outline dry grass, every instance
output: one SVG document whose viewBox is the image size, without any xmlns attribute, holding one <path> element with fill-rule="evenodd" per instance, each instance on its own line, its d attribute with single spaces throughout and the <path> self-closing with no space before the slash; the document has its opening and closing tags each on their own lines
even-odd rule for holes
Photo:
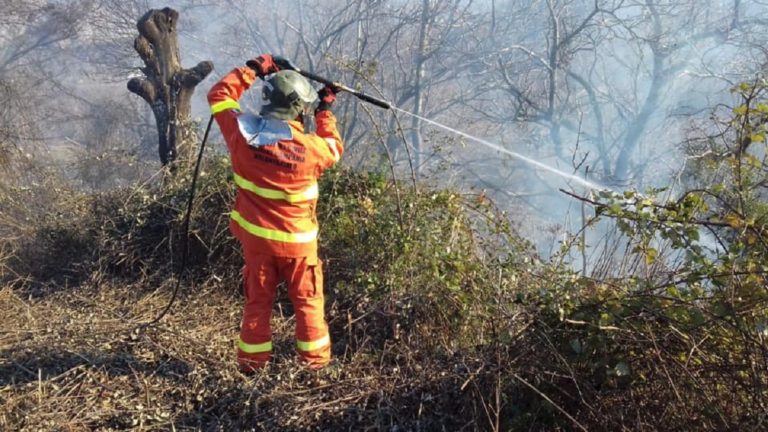
<svg viewBox="0 0 768 432">
<path fill-rule="evenodd" d="M 457 419 L 456 402 L 451 403 L 441 389 L 466 381 L 471 375 L 460 362 L 438 365 L 426 359 L 406 358 L 394 341 L 376 353 L 366 348 L 353 353 L 342 341 L 334 348 L 339 364 L 321 372 L 308 371 L 297 363 L 293 354 L 293 318 L 282 311 L 290 308 L 285 297 L 276 304 L 274 324 L 276 358 L 274 364 L 257 376 L 245 377 L 237 371 L 234 359 L 241 299 L 213 281 L 187 288 L 181 301 L 159 326 L 140 331 L 138 324 L 148 320 L 167 303 L 170 283 L 156 291 L 147 291 L 145 287 L 104 285 L 63 289 L 35 298 L 24 298 L 22 290 L 7 288 L 0 291 L 0 312 L 5 317 L 0 342 L 0 430 L 313 430 L 338 430 L 389 429 L 397 425 L 415 429 L 431 430 L 439 424 L 454 425 L 464 421 L 469 430 L 484 429 L 471 418 Z M 332 328 L 343 328 L 349 317 L 334 315 L 332 307 L 330 318 Z"/>
<path fill-rule="evenodd" d="M 159 196 L 144 188 L 91 196 L 67 193 L 57 213 L 50 213 L 18 241 L 0 242 L 4 248 L 0 312 L 4 318 L 0 338 L 0 430 L 381 430 L 487 429 L 487 415 L 477 392 L 485 391 L 478 359 L 433 348 L 451 336 L 446 333 L 430 348 L 420 342 L 431 335 L 432 317 L 417 320 L 403 315 L 411 305 L 410 294 L 400 292 L 384 297 L 366 290 L 384 290 L 382 284 L 360 286 L 356 281 L 360 272 L 383 273 L 387 262 L 367 259 L 380 253 L 351 237 L 341 239 L 350 246 L 328 252 L 328 314 L 337 365 L 320 372 L 308 371 L 295 362 L 292 309 L 284 292 L 275 305 L 273 324 L 276 361 L 260 375 L 245 377 L 235 369 L 235 344 L 241 312 L 239 254 L 226 230 L 226 210 L 232 200 L 224 178 L 229 170 L 219 169 L 201 183 L 191 236 L 191 263 L 182 294 L 172 311 L 158 326 L 142 329 L 140 325 L 153 319 L 169 300 L 174 281 L 167 277 L 177 265 L 170 257 L 179 249 L 178 210 L 187 193 L 183 183 Z M 356 196 L 338 202 L 357 210 Z M 391 224 L 374 233 L 390 239 Z M 362 262 L 372 263 L 373 269 L 356 268 Z M 398 323 L 414 324 L 414 328 L 400 329 Z M 344 235 L 358 235 L 356 229 Z"/>
<path fill-rule="evenodd" d="M 398 430 L 533 430 L 759 430 L 767 422 L 768 352 L 763 336 L 738 331 L 703 299 L 687 304 L 665 293 L 639 291 L 633 280 L 597 281 L 581 277 L 565 267 L 537 260 L 489 205 L 448 192 L 393 194 L 389 183 L 377 177 L 332 171 L 323 184 L 321 255 L 325 259 L 326 305 L 336 365 L 319 372 L 306 370 L 295 361 L 292 307 L 283 291 L 274 308 L 275 361 L 261 373 L 247 378 L 235 369 L 235 344 L 241 312 L 239 251 L 226 230 L 226 211 L 231 202 L 223 168 L 203 180 L 190 237 L 190 264 L 178 303 L 157 327 L 141 328 L 165 307 L 173 288 L 174 251 L 180 250 L 179 211 L 185 192 L 183 185 L 157 194 L 144 188 L 90 196 L 71 195 L 59 214 L 47 214 L 38 226 L 24 228 L 30 235 L 0 242 L 0 430 Z M 692 321 L 699 311 L 714 319 Z"/>
</svg>

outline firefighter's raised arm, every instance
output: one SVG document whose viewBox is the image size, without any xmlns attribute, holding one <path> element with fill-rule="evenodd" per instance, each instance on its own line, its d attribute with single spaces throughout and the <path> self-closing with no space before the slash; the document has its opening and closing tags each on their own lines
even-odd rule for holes
<svg viewBox="0 0 768 432">
<path fill-rule="evenodd" d="M 344 151 L 344 145 L 336 125 L 337 121 L 331 109 L 336 99 L 336 93 L 333 87 L 326 85 L 318 92 L 320 101 L 315 111 L 316 119 L 316 134 L 326 142 L 327 146 L 327 152 L 322 152 L 325 156 L 323 159 L 323 169 L 328 168 L 339 161 Z"/>
</svg>

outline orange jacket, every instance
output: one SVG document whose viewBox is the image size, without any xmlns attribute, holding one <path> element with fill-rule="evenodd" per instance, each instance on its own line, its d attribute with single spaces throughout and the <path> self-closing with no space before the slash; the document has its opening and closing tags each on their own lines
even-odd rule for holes
<svg viewBox="0 0 768 432">
<path fill-rule="evenodd" d="M 318 112 L 316 116 L 316 133 L 307 135 L 301 122 L 291 121 L 275 123 L 285 129 L 284 139 L 258 146 L 250 145 L 241 131 L 243 120 L 254 115 L 242 113 L 238 101 L 241 96 L 253 83 L 257 76 L 251 68 L 241 67 L 233 70 L 219 81 L 208 93 L 209 104 L 226 142 L 231 156 L 235 182 L 238 188 L 234 209 L 231 213 L 230 229 L 246 249 L 267 255 L 290 257 L 316 257 L 318 227 L 316 213 L 318 190 L 317 182 L 323 171 L 339 160 L 343 152 L 343 144 L 336 126 L 336 119 L 332 112 L 327 110 Z"/>
</svg>

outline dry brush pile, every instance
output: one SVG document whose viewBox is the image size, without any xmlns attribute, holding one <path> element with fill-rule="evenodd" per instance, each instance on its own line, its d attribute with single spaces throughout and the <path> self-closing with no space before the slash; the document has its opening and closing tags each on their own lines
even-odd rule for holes
<svg viewBox="0 0 768 432">
<path fill-rule="evenodd" d="M 2 344 L 2 426 L 14 429 L 216 429 L 297 430 L 378 427 L 432 428 L 445 424 L 483 428 L 486 415 L 476 396 L 483 378 L 478 357 L 461 352 L 463 346 L 484 344 L 473 326 L 488 326 L 479 297 L 487 295 L 477 279 L 492 267 L 481 260 L 462 262 L 483 247 L 465 239 L 472 234 L 462 196 L 441 192 L 422 196 L 407 191 L 397 198 L 392 185 L 376 175 L 360 176 L 344 171 L 330 173 L 323 185 L 325 195 L 323 256 L 327 267 L 328 313 L 339 366 L 318 374 L 303 369 L 295 362 L 291 306 L 284 292 L 275 307 L 276 362 L 260 376 L 242 377 L 234 366 L 234 345 L 240 314 L 239 274 L 242 263 L 237 246 L 227 232 L 227 210 L 232 198 L 226 163 L 211 159 L 203 175 L 190 234 L 190 261 L 180 301 L 160 325 L 144 329 L 139 326 L 155 317 L 170 298 L 181 249 L 181 216 L 189 178 L 160 190 L 142 187 L 91 195 L 60 189 L 57 212 L 43 213 L 27 230 L 6 242 L 4 286 L 0 302 L 5 317 Z M 467 396 L 457 399 L 453 389 L 464 385 Z"/>
<path fill-rule="evenodd" d="M 3 241 L 0 352 L 0 428 L 11 430 L 474 430 L 654 430 L 680 429 L 717 430 L 760 426 L 764 420 L 764 376 L 759 373 L 762 346 L 731 338 L 726 318 L 680 322 L 693 313 L 693 305 L 681 313 L 680 298 L 649 288 L 636 278 L 597 281 L 578 275 L 556 259 L 543 263 L 505 221 L 507 217 L 482 196 L 399 188 L 378 174 L 358 174 L 343 170 L 328 172 L 321 185 L 321 253 L 326 265 L 327 310 L 337 365 L 320 372 L 305 371 L 293 358 L 293 312 L 284 291 L 275 305 L 275 362 L 260 374 L 248 378 L 237 373 L 233 354 L 240 313 L 239 273 L 242 263 L 236 243 L 227 234 L 227 211 L 232 195 L 226 162 L 209 159 L 202 180 L 190 236 L 190 262 L 178 303 L 159 325 L 142 329 L 169 301 L 181 250 L 181 217 L 188 178 L 159 189 L 142 187 L 90 195 L 60 190 L 55 209 L 35 216 L 35 223 Z M 22 192 L 8 191 L 3 200 L 18 199 Z M 713 313 L 701 299 L 693 304 Z"/>
</svg>

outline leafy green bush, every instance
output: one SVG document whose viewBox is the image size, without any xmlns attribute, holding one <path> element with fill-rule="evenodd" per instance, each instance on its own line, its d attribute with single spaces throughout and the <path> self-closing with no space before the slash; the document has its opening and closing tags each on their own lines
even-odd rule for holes
<svg viewBox="0 0 768 432">
<path fill-rule="evenodd" d="M 487 342 L 496 304 L 511 304 L 515 286 L 510 278 L 530 255 L 530 246 L 514 234 L 503 216 L 488 202 L 477 196 L 462 196 L 452 191 L 420 191 L 401 189 L 375 174 L 357 174 L 344 169 L 328 172 L 322 184 L 320 215 L 322 230 L 321 242 L 332 299 L 341 303 L 343 308 L 358 309 L 358 313 L 372 315 L 365 322 L 377 335 L 379 344 L 406 332 L 411 341 L 425 349 L 443 347 L 446 352 Z M 484 235 L 493 232 L 493 237 Z"/>
<path fill-rule="evenodd" d="M 739 430 L 763 428 L 765 424 L 766 388 L 768 384 L 768 334 L 765 323 L 768 316 L 766 225 L 768 218 L 764 187 L 767 181 L 765 137 L 768 114 L 766 81 L 760 80 L 752 84 L 742 84 L 734 90 L 741 102 L 732 111 L 716 118 L 716 135 L 701 133 L 702 137 L 690 143 L 697 162 L 689 176 L 693 186 L 676 198 L 660 199 L 661 189 L 642 194 L 632 191 L 620 193 L 605 191 L 583 199 L 595 206 L 596 219 L 611 218 L 632 247 L 630 253 L 644 263 L 638 271 L 613 280 L 593 281 L 579 276 L 562 287 L 569 300 L 545 302 L 542 306 L 539 337 L 559 356 L 559 362 L 539 362 L 530 377 L 554 376 L 540 390 L 554 397 L 555 402 L 586 423 L 616 430 L 627 425 L 623 419 L 633 418 L 635 429 Z"/>
</svg>

